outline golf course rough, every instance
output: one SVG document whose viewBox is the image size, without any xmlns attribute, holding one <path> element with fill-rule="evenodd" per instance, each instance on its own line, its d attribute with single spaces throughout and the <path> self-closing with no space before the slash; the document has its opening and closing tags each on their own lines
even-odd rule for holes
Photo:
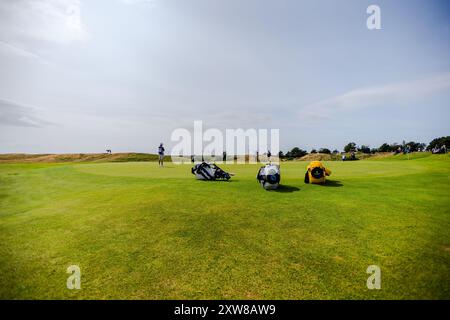
<svg viewBox="0 0 450 320">
<path fill-rule="evenodd" d="M 95 163 L 88 164 L 56 163 L 0 164 L 0 299 L 346 299 L 450 299 L 450 156 L 419 154 L 378 159 L 348 162 L 323 162 L 333 173 L 326 186 L 303 184 L 307 162 L 282 162 L 281 167 L 281 187 L 275 191 L 267 191 L 260 187 L 255 178 L 259 165 L 222 165 L 223 169 L 236 174 L 229 182 L 196 181 L 190 171 L 190 166 L 170 164 L 160 169 L 155 162 Z M 67 268 L 74 265 L 81 269 L 81 290 L 71 290 L 66 287 Z M 367 289 L 367 268 L 373 264 L 381 268 L 381 290 Z"/>
</svg>

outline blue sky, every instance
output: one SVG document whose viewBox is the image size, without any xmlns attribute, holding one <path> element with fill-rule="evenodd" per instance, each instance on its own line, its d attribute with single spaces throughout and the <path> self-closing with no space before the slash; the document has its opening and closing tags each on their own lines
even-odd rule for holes
<svg viewBox="0 0 450 320">
<path fill-rule="evenodd" d="M 177 127 L 191 128 L 194 120 L 203 120 L 205 127 L 230 128 L 280 128 L 282 151 L 297 146 L 306 149 L 325 147 L 341 149 L 349 141 L 376 147 L 385 142 L 417 141 L 429 142 L 432 138 L 449 134 L 450 96 L 450 6 L 447 1 L 427 0 L 262 1 L 138 0 L 49 0 L 45 1 L 18 0 L 0 2 L 0 152 L 101 152 L 105 150 L 153 152 L 161 140 L 170 147 L 170 133 Z M 367 7 L 372 4 L 380 5 L 382 30 L 367 30 Z"/>
</svg>

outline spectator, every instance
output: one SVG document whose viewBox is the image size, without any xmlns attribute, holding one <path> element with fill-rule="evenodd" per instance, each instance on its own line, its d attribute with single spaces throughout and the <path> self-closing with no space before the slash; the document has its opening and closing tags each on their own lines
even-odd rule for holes
<svg viewBox="0 0 450 320">
<path fill-rule="evenodd" d="M 159 162 L 159 166 L 162 167 L 164 166 L 164 154 L 165 150 L 163 146 L 163 142 L 162 144 L 161 142 L 158 148 Z"/>
</svg>

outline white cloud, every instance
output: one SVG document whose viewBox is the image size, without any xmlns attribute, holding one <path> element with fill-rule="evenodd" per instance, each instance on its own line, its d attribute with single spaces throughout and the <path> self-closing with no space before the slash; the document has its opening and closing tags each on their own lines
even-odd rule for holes
<svg viewBox="0 0 450 320">
<path fill-rule="evenodd" d="M 0 40 L 22 48 L 28 50 L 38 49 L 42 43 L 63 44 L 67 44 L 84 39 L 86 35 L 86 31 L 81 19 L 81 4 L 79 0 L 16 0 L 12 1 L 4 1 L 0 2 Z"/>
<path fill-rule="evenodd" d="M 299 116 L 303 119 L 326 118 L 330 117 L 338 112 L 342 112 L 384 105 L 398 106 L 438 92 L 450 90 L 450 73 L 443 73 L 427 78 L 419 80 L 369 87 L 356 89 L 343 94 L 314 103 L 303 108 L 299 112 Z"/>
<path fill-rule="evenodd" d="M 42 127 L 49 124 L 51 123 L 43 119 L 38 116 L 38 112 L 36 108 L 24 105 L 14 102 L 6 100 L 0 99 L 0 125 L 14 126 L 25 127 Z"/>
</svg>

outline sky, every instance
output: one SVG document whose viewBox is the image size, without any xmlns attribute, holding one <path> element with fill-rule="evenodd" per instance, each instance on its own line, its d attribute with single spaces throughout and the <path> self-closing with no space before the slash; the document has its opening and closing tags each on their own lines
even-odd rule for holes
<svg viewBox="0 0 450 320">
<path fill-rule="evenodd" d="M 175 144 L 169 139 L 176 128 L 192 129 L 194 120 L 202 120 L 204 128 L 233 129 L 280 129 L 280 148 L 285 151 L 295 146 L 308 150 L 323 147 L 340 150 L 350 141 L 376 148 L 382 144 L 414 140 L 427 143 L 436 137 L 450 135 L 450 4 L 445 0 L 320 0 L 302 1 L 245 0 L 1 0 L 0 5 L 0 153 L 73 153 L 104 152 L 106 148 L 116 152 L 156 152 L 161 141 L 170 149 Z M 369 30 L 366 25 L 368 5 L 377 4 L 381 10 L 381 30 Z"/>
</svg>

